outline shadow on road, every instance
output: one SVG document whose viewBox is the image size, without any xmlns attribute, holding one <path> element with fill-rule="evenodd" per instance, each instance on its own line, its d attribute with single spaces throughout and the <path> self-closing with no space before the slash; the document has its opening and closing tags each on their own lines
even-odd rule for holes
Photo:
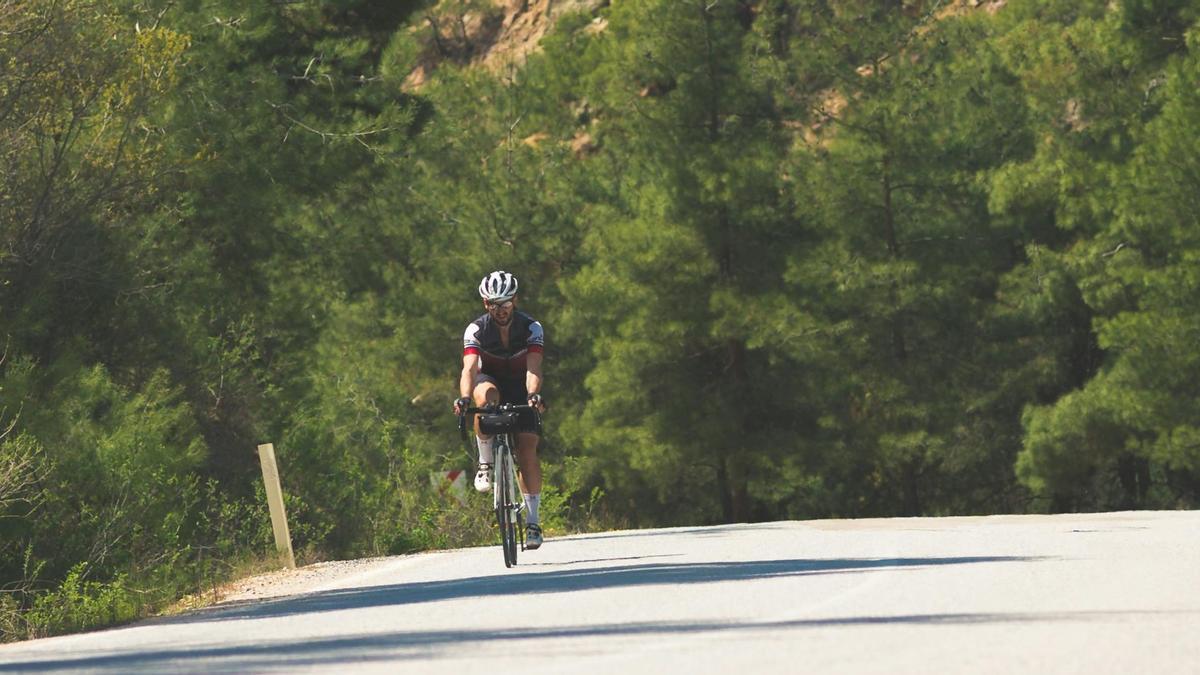
<svg viewBox="0 0 1200 675">
<path fill-rule="evenodd" d="M 561 567 L 573 565 L 605 562 L 609 562 L 633 560 L 641 560 L 653 558 L 666 558 L 682 556 L 684 554 L 660 554 L 656 555 L 612 557 L 570 560 L 543 562 L 521 562 L 521 567 Z"/>
<path fill-rule="evenodd" d="M 112 652 L 11 664 L 0 664 L 0 672 L 44 672 L 62 670 L 123 673 L 191 672 L 222 673 L 300 670 L 334 664 L 352 668 L 354 664 L 388 661 L 428 661 L 459 656 L 465 644 L 477 649 L 489 642 L 508 641 L 503 647 L 508 654 L 521 647 L 510 641 L 582 638 L 658 636 L 742 632 L 749 636 L 757 632 L 864 626 L 911 625 L 955 625 L 1122 620 L 1139 615 L 1177 614 L 1182 612 L 1108 611 L 1078 611 L 1037 613 L 961 613 L 831 618 L 742 623 L 688 622 L 649 622 L 493 630 L 403 631 L 325 638 L 232 644 L 138 652 Z M 546 643 L 539 642 L 537 650 L 547 649 Z"/>
<path fill-rule="evenodd" d="M 869 559 L 794 559 L 685 563 L 655 562 L 569 569 L 520 570 L 476 577 L 330 590 L 269 601 L 247 601 L 138 624 L 168 626 L 286 617 L 299 618 L 323 612 L 406 605 L 470 598 L 491 597 L 527 598 L 531 595 L 658 585 L 685 585 L 789 577 L 854 573 L 990 563 L 1029 563 L 1043 558 L 1000 556 L 970 556 Z M 348 660 L 370 660 L 372 652 L 379 652 L 377 659 L 436 657 L 436 650 L 453 650 L 455 645 L 481 639 L 479 630 L 402 632 L 278 642 L 250 642 L 138 652 L 110 650 L 78 653 L 68 658 L 0 664 L 0 673 L 77 669 L 130 673 L 171 671 L 242 672 L 265 667 L 290 669 Z M 1010 616 L 965 614 L 901 617 L 865 617 L 772 623 L 733 624 L 672 622 L 638 623 L 509 630 L 489 633 L 486 639 L 627 635 L 889 623 L 960 623 L 1027 620 Z"/>
<path fill-rule="evenodd" d="M 789 529 L 789 522 L 785 521 L 755 524 L 742 523 L 693 527 L 662 528 L 647 530 L 622 531 L 607 533 L 592 533 L 566 536 L 560 539 L 586 541 L 619 538 L 635 538 L 673 536 L 685 535 L 704 538 L 721 537 L 734 533 L 740 534 L 751 531 L 776 531 Z"/>
<path fill-rule="evenodd" d="M 695 563 L 652 563 L 608 566 L 580 569 L 525 571 L 456 579 L 330 590 L 271 601 L 247 601 L 157 621 L 163 623 L 192 623 L 288 616 L 371 607 L 402 605 L 491 596 L 522 596 L 532 594 L 571 592 L 648 585 L 680 585 L 806 575 L 863 572 L 884 569 L 911 569 L 935 566 L 987 563 L 1031 562 L 1040 558 L 980 556 L 968 557 L 865 559 L 796 559 Z"/>
</svg>

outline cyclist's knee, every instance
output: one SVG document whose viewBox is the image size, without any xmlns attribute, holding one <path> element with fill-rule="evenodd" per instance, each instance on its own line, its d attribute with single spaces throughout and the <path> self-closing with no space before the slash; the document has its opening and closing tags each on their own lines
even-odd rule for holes
<svg viewBox="0 0 1200 675">
<path fill-rule="evenodd" d="M 489 382 L 481 382 L 474 388 L 473 395 L 474 402 L 477 407 L 481 407 L 488 404 L 498 404 L 500 396 L 498 388 L 493 384 Z"/>
</svg>

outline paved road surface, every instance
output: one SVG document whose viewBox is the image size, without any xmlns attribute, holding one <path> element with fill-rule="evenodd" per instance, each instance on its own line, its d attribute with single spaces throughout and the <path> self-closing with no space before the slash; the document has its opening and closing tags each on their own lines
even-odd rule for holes
<svg viewBox="0 0 1200 675">
<path fill-rule="evenodd" d="M 0 646 L 0 672 L 209 673 L 281 672 L 578 673 L 1017 673 L 1200 673 L 1200 512 L 1140 512 L 1107 514 L 793 522 L 622 532 L 549 540 L 541 551 L 524 554 L 519 568 L 505 570 L 498 546 L 383 559 L 347 577 L 292 597 L 232 605 L 103 632 Z"/>
</svg>

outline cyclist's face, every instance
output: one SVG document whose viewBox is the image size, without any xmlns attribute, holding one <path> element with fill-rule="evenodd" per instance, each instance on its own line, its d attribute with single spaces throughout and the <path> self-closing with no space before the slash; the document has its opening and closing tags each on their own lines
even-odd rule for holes
<svg viewBox="0 0 1200 675">
<path fill-rule="evenodd" d="M 484 301 L 484 305 L 487 310 L 501 326 L 507 325 L 511 320 L 513 311 L 515 310 L 516 302 L 515 298 L 506 301 L 496 302 Z"/>
</svg>

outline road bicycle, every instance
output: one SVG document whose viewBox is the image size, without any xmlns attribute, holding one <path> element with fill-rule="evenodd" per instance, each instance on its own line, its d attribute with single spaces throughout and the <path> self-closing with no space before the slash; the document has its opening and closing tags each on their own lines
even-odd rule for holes
<svg viewBox="0 0 1200 675">
<path fill-rule="evenodd" d="M 479 414 L 480 433 L 494 436 L 494 458 L 492 466 L 493 509 L 500 532 L 505 565 L 512 568 L 517 562 L 518 550 L 525 551 L 524 518 L 524 502 L 519 491 L 514 453 L 519 416 L 522 412 L 529 411 L 535 416 L 537 431 L 541 432 L 541 417 L 536 407 L 525 405 L 503 404 L 498 406 L 481 408 L 467 407 L 459 416 L 459 433 L 470 448 L 470 438 L 467 421 L 469 416 Z"/>
</svg>

